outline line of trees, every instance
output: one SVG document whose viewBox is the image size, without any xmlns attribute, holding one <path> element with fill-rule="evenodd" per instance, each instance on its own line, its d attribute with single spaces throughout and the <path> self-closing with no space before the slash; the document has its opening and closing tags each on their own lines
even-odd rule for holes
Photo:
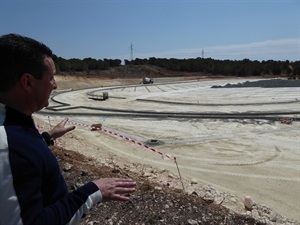
<svg viewBox="0 0 300 225">
<path fill-rule="evenodd" d="M 150 57 L 149 59 L 141 59 L 137 58 L 133 60 L 125 60 L 125 66 L 134 65 L 152 65 L 174 71 L 185 72 L 200 72 L 210 74 L 230 75 L 239 76 L 275 75 L 298 76 L 300 75 L 300 61 L 289 62 L 289 60 L 283 61 L 275 61 L 273 60 L 261 61 L 245 59 L 241 60 L 218 60 L 210 58 L 179 59 L 171 58 L 172 59 Z M 119 59 L 102 59 L 84 58 L 83 60 L 75 58 L 69 59 L 65 59 L 61 57 L 54 56 L 54 59 L 58 72 L 85 72 L 94 71 L 107 70 L 113 67 L 117 67 L 122 66 L 122 61 Z"/>
<path fill-rule="evenodd" d="M 67 59 L 65 59 L 61 57 L 54 56 L 53 58 L 57 68 L 57 71 L 62 72 L 85 72 L 92 71 L 107 70 L 111 68 L 112 67 L 116 67 L 121 65 L 122 61 L 119 59 L 106 59 L 100 60 L 102 59 L 84 58 L 83 60 L 75 58 Z"/>
<path fill-rule="evenodd" d="M 210 58 L 179 59 L 172 58 L 170 59 L 158 59 L 153 57 L 148 59 L 136 59 L 131 61 L 125 60 L 125 65 L 154 65 L 171 70 L 175 71 L 196 72 L 201 72 L 205 73 L 226 75 L 247 76 L 272 75 L 282 75 L 295 76 L 300 74 L 300 61 L 291 62 L 287 60 L 285 61 L 276 61 L 272 60 L 262 61 L 261 62 L 256 60 L 252 61 L 248 59 L 238 60 L 217 60 Z"/>
</svg>

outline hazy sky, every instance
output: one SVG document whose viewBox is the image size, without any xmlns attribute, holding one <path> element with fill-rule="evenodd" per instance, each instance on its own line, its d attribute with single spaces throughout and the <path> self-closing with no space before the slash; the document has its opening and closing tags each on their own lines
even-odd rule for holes
<svg viewBox="0 0 300 225">
<path fill-rule="evenodd" d="M 67 59 L 72 58 L 82 58 L 91 57 L 97 59 L 130 59 L 132 53 L 134 58 L 193 58 L 205 56 L 205 58 L 238 60 L 246 58 L 253 60 L 286 60 L 295 61 L 300 60 L 300 0 L 0 0 L 0 35 L 10 33 L 17 33 L 31 37 L 43 42 L 51 48 L 56 55 Z M 134 48 L 131 53 L 131 42 Z"/>
</svg>

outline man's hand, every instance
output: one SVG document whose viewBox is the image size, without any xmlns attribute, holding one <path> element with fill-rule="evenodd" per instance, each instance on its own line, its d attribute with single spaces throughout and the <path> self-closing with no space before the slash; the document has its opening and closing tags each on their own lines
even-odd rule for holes
<svg viewBox="0 0 300 225">
<path fill-rule="evenodd" d="M 53 129 L 49 131 L 49 135 L 54 139 L 56 139 L 62 136 L 66 133 L 70 131 L 75 129 L 75 126 L 65 127 L 66 123 L 68 122 L 68 118 L 66 118 L 63 120 L 58 124 L 54 127 L 53 128 Z"/>
<path fill-rule="evenodd" d="M 93 181 L 98 187 L 102 194 L 102 201 L 109 201 L 113 200 L 118 201 L 125 201 L 129 200 L 129 197 L 124 195 L 131 193 L 133 193 L 136 189 L 136 182 L 130 179 L 122 178 L 104 178 L 97 180 Z"/>
</svg>

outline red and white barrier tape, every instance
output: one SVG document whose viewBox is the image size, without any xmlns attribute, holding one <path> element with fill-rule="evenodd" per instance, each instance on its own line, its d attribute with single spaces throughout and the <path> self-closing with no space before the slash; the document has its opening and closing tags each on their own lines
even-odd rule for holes
<svg viewBox="0 0 300 225">
<path fill-rule="evenodd" d="M 176 157 L 172 157 L 157 150 L 131 138 L 125 136 L 111 131 L 106 129 L 100 128 L 86 124 L 77 122 L 69 121 L 67 122 L 70 124 L 77 125 L 87 127 L 93 130 L 102 131 L 106 133 L 123 139 L 127 141 L 131 142 L 151 151 L 160 155 L 163 157 L 173 160 L 176 162 Z"/>
<path fill-rule="evenodd" d="M 176 158 L 177 157 L 172 157 L 157 150 L 133 139 L 109 130 L 93 126 L 83 123 L 76 122 L 72 121 L 68 121 L 67 123 L 75 125 L 83 126 L 88 128 L 92 130 L 102 131 L 106 133 L 123 139 L 130 142 L 138 145 L 146 149 L 150 150 L 155 153 L 159 154 L 160 156 L 173 160 L 177 165 Z M 161 180 L 157 180 L 157 182 L 167 185 L 170 183 L 175 182 L 179 180 L 179 178 L 175 179 Z M 61 144 L 62 143 L 58 143 L 56 139 L 55 141 L 55 145 L 60 146 Z M 40 127 L 37 123 L 37 127 L 39 130 L 43 130 L 43 127 Z M 49 124 L 51 127 L 50 122 L 50 118 L 48 115 Z"/>
<path fill-rule="evenodd" d="M 159 151 L 133 139 L 109 130 L 93 126 L 83 123 L 76 122 L 68 120 L 70 121 L 66 122 L 73 125 L 77 125 L 86 127 L 92 130 L 94 130 L 101 131 L 106 133 L 123 139 L 127 141 L 131 142 L 147 149 L 169 159 L 174 160 L 174 163 L 176 163 L 176 157 L 172 157 Z M 180 180 L 178 177 L 177 179 L 159 180 L 156 181 L 158 182 L 167 185 L 170 183 L 175 182 Z"/>
</svg>

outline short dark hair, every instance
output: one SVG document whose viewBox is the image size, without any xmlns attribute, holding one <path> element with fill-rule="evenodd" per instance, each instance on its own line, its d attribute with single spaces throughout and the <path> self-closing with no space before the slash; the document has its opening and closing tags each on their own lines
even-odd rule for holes
<svg viewBox="0 0 300 225">
<path fill-rule="evenodd" d="M 46 56 L 53 58 L 52 50 L 44 44 L 35 40 L 34 39 L 16 34 L 8 34 L 0 36 L 0 92 L 4 92 L 8 90 L 14 86 L 23 73 L 29 73 L 37 79 L 42 79 L 42 75 L 47 69 L 47 68 L 44 62 Z"/>
</svg>

